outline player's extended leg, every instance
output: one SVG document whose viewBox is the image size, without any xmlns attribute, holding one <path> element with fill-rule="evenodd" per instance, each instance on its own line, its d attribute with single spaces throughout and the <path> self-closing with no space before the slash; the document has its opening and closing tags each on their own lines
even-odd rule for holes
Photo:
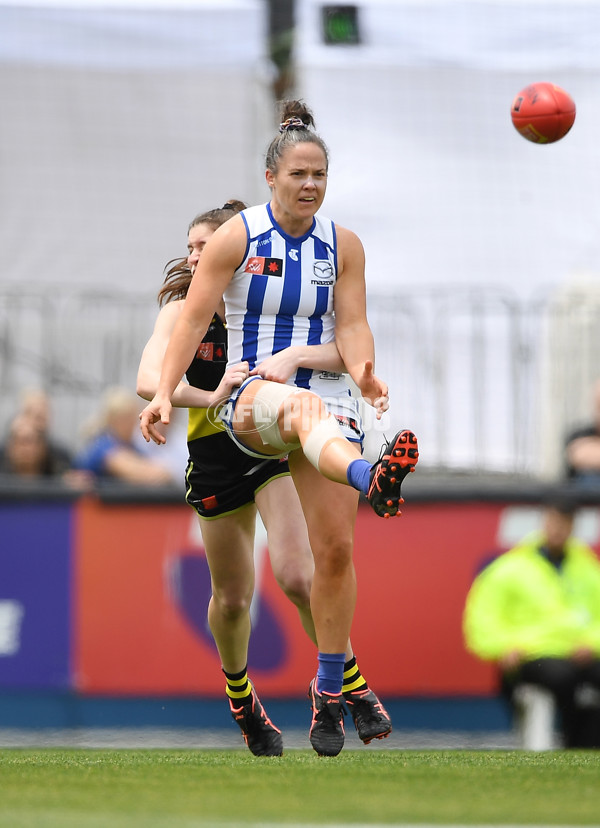
<svg viewBox="0 0 600 828">
<path fill-rule="evenodd" d="M 301 446 L 306 457 L 319 472 L 330 480 L 348 485 L 364 493 L 377 515 L 387 518 L 400 513 L 398 508 L 402 502 L 401 487 L 406 476 L 415 469 L 418 459 L 418 447 L 415 435 L 409 430 L 400 431 L 385 447 L 377 463 L 372 465 L 362 458 L 356 445 L 346 440 L 335 419 L 318 396 L 308 391 L 300 391 L 280 384 L 254 379 L 241 391 L 233 422 L 236 436 L 252 450 L 273 455 L 283 450 L 292 451 Z"/>
<path fill-rule="evenodd" d="M 235 512 L 213 520 L 201 520 L 201 529 L 211 576 L 212 592 L 208 612 L 208 622 L 216 644 L 227 681 L 226 690 L 233 719 L 239 726 L 245 741 L 252 753 L 259 756 L 281 755 L 283 751 L 281 732 L 269 719 L 247 675 L 248 644 L 250 633 L 250 607 L 254 589 L 254 530 L 256 511 L 254 504 L 248 504 Z"/>
</svg>

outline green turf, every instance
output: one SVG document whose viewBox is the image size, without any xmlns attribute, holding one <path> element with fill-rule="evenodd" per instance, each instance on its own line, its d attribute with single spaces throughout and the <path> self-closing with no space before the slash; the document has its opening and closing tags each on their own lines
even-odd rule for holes
<svg viewBox="0 0 600 828">
<path fill-rule="evenodd" d="M 281 758 L 256 758 L 245 751 L 58 749 L 0 749 L 0 825 L 15 828 L 116 828 L 134 826 L 141 828 L 186 828 L 190 826 L 313 824 L 475 824 L 600 825 L 600 752 L 582 751 L 541 753 L 474 751 L 346 751 L 333 760 L 320 758 L 310 751 L 291 751 Z"/>
</svg>

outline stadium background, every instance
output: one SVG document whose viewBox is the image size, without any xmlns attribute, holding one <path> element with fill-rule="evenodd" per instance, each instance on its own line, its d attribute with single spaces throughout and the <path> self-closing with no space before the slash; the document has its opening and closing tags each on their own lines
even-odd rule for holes
<svg viewBox="0 0 600 828">
<path fill-rule="evenodd" d="M 491 696 L 492 674 L 465 655 L 460 640 L 460 608 L 479 560 L 537 523 L 539 487 L 558 479 L 562 434 L 589 414 L 589 390 L 600 365 L 598 263 L 600 259 L 597 155 L 600 3 L 595 1 L 365 0 L 357 3 L 358 43 L 325 42 L 324 2 L 267 3 L 256 0 L 181 0 L 177 2 L 39 1 L 0 3 L 0 163 L 2 218 L 0 225 L 0 422 L 7 423 L 21 388 L 37 385 L 51 391 L 57 436 L 72 442 L 108 384 L 134 385 L 140 352 L 151 330 L 163 264 L 185 251 L 185 229 L 193 214 L 235 196 L 251 203 L 267 199 L 261 155 L 276 126 L 274 93 L 286 90 L 306 99 L 331 150 L 331 176 L 324 212 L 359 233 L 366 247 L 370 318 L 376 338 L 378 373 L 390 382 L 392 409 L 385 428 L 408 425 L 419 434 L 422 451 L 413 515 L 408 508 L 401 527 L 375 527 L 361 509 L 356 550 L 361 592 L 356 628 L 357 650 L 371 681 L 390 695 Z M 180 587 L 183 574 L 203 589 L 202 551 L 186 506 L 70 498 L 46 492 L 24 500 L 7 490 L 0 504 L 2 542 L 0 684 L 12 700 L 25 690 L 96 694 L 217 694 L 218 665 Z M 544 148 L 524 142 L 509 123 L 512 96 L 534 80 L 551 80 L 570 91 L 579 107 L 575 127 L 564 141 Z M 273 694 L 294 695 L 301 677 L 287 667 L 310 675 L 312 655 L 262 565 L 261 601 L 265 636 L 269 618 L 281 618 L 280 662 L 260 679 Z M 383 619 L 402 669 L 389 674 L 374 639 Z M 371 532 L 394 532 L 394 556 L 384 560 Z M 381 572 L 395 586 L 390 617 L 382 619 Z M 598 545 L 596 509 L 588 508 L 582 518 L 589 541 Z M 382 436 L 373 426 L 366 450 L 376 453 Z M 151 550 L 147 527 L 157 522 Z"/>
</svg>

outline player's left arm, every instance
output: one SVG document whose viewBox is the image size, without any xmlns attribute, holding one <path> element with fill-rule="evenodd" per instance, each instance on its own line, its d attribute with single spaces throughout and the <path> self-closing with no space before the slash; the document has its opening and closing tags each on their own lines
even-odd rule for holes
<svg viewBox="0 0 600 828">
<path fill-rule="evenodd" d="M 363 397 L 376 408 L 378 419 L 388 407 L 388 386 L 374 374 L 374 343 L 366 313 L 365 258 L 364 251 L 361 241 L 352 231 L 336 226 L 338 242 L 338 274 L 334 292 L 335 330 L 337 348 L 348 372 L 358 387 Z"/>
<path fill-rule="evenodd" d="M 337 346 L 335 342 L 313 345 L 290 346 L 267 358 L 257 365 L 250 373 L 254 375 L 258 375 L 267 380 L 285 382 L 300 368 L 306 368 L 337 373 L 346 373 L 346 368 L 340 356 Z"/>
</svg>

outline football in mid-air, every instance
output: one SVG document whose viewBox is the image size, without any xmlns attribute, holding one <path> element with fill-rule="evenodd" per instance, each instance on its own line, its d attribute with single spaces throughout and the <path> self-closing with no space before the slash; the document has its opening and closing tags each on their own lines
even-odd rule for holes
<svg viewBox="0 0 600 828">
<path fill-rule="evenodd" d="M 563 138 L 569 131 L 573 125 L 575 119 L 576 109 L 574 101 L 565 90 L 549 82 L 531 83 L 515 96 L 511 106 L 511 116 L 513 124 L 522 137 L 534 143 L 545 144 L 553 143 Z"/>
</svg>

